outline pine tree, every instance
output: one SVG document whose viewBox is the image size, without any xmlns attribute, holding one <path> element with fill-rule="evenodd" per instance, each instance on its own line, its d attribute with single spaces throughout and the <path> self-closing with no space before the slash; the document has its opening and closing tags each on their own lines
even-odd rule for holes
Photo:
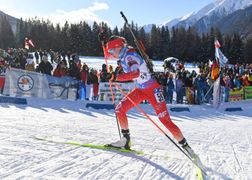
<svg viewBox="0 0 252 180">
<path fill-rule="evenodd" d="M 232 44 L 230 48 L 230 55 L 228 57 L 230 62 L 233 63 L 242 63 L 244 59 L 243 49 L 244 49 L 242 41 L 239 35 L 235 33 L 233 36 L 232 40 Z"/>
<path fill-rule="evenodd" d="M 159 56 L 161 51 L 161 37 L 159 28 L 156 27 L 156 25 L 153 25 L 152 30 L 151 28 L 150 41 L 152 47 L 152 51 L 150 52 L 150 56 L 154 59 L 158 59 Z"/>
<path fill-rule="evenodd" d="M 70 43 L 71 42 L 70 37 L 70 28 L 68 22 L 66 21 L 61 31 L 60 36 L 61 41 L 62 39 L 62 45 L 61 43 L 62 50 L 66 51 L 66 52 L 70 51 L 73 52 L 73 50 Z"/>
<path fill-rule="evenodd" d="M 244 54 L 245 56 L 245 62 L 248 63 L 252 63 L 252 37 L 250 38 L 246 41 Z"/>
<path fill-rule="evenodd" d="M 102 56 L 101 52 L 102 52 L 101 42 L 99 40 L 98 36 L 100 32 L 100 26 L 95 22 L 94 22 L 92 27 L 91 40 L 90 38 L 91 42 L 91 51 L 92 51 L 90 55 L 95 56 Z"/>
<path fill-rule="evenodd" d="M 169 27 L 165 27 L 163 26 L 161 30 L 161 40 L 162 38 L 161 42 L 162 40 L 161 45 L 161 59 L 164 59 L 168 57 L 171 53 L 170 40 L 171 42 L 170 37 L 170 32 L 168 28 Z"/>
</svg>

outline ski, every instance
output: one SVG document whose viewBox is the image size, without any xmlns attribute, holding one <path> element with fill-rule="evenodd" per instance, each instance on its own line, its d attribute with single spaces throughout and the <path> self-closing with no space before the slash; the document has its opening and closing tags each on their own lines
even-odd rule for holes
<svg viewBox="0 0 252 180">
<path fill-rule="evenodd" d="M 203 174 L 201 169 L 197 166 L 195 166 L 196 176 L 197 176 L 197 180 L 205 180 L 205 178 Z"/>
<path fill-rule="evenodd" d="M 72 141 L 60 141 L 52 140 L 40 137 L 38 137 L 34 136 L 34 139 L 42 141 L 45 141 L 53 143 L 64 144 L 75 146 L 90 148 L 104 150 L 116 151 L 124 153 L 132 153 L 140 155 L 143 155 L 144 153 L 144 152 L 136 150 L 130 149 L 126 149 L 122 148 L 114 147 L 107 145 L 103 145 L 87 143 L 83 143 Z"/>
<path fill-rule="evenodd" d="M 195 171 L 197 178 L 197 180 L 206 180 L 207 174 L 203 165 L 200 159 L 199 158 L 197 159 L 199 160 L 193 159 L 194 163 Z"/>
</svg>

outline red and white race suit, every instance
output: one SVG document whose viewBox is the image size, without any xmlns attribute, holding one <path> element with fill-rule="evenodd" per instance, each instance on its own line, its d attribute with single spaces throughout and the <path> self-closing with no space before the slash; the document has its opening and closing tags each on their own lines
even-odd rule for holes
<svg viewBox="0 0 252 180">
<path fill-rule="evenodd" d="M 172 134 L 177 141 L 180 141 L 184 138 L 179 128 L 171 121 L 170 116 L 167 109 L 165 100 L 163 95 L 161 86 L 152 78 L 150 73 L 145 62 L 133 49 L 123 48 L 120 53 L 119 57 L 125 74 L 120 74 L 116 77 L 117 81 L 121 81 L 136 80 L 137 87 L 130 92 L 128 96 L 136 105 L 147 99 L 154 109 L 159 119 L 162 123 Z M 126 114 L 134 105 L 128 98 L 124 97 L 117 106 L 115 111 L 120 124 L 121 128 L 125 130 L 129 129 L 128 120 Z"/>
</svg>

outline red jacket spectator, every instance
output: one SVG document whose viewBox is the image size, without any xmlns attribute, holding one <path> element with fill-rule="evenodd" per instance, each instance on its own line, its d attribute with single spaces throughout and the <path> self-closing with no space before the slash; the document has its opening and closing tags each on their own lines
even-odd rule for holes
<svg viewBox="0 0 252 180">
<path fill-rule="evenodd" d="M 53 73 L 53 76 L 58 77 L 62 77 L 68 75 L 68 72 L 67 67 L 66 67 L 64 62 L 62 60 L 57 66 Z"/>
<path fill-rule="evenodd" d="M 80 77 L 83 83 L 86 84 L 87 84 L 88 77 L 88 73 L 89 69 L 87 65 L 85 64 L 84 64 L 80 73 Z"/>
</svg>

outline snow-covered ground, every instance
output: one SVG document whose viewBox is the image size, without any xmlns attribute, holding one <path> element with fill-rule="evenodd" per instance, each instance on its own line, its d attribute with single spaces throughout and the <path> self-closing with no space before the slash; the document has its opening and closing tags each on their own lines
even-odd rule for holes
<svg viewBox="0 0 252 180">
<path fill-rule="evenodd" d="M 95 110 L 91 108 L 85 108 L 86 101 L 47 100 L 32 98 L 27 98 L 28 105 L 0 104 L 0 179 L 97 179 L 127 179 L 131 180 L 138 179 L 146 180 L 167 179 L 196 179 L 192 163 L 180 152 L 176 148 L 155 126 L 134 108 L 129 113 L 129 123 L 132 137 L 133 149 L 144 151 L 144 155 L 131 154 L 100 150 L 36 140 L 32 136 L 40 136 L 55 140 L 74 141 L 85 143 L 105 144 L 119 139 L 113 110 Z M 225 103 L 217 110 L 205 105 L 200 106 L 176 105 L 167 105 L 168 108 L 176 106 L 185 106 L 190 108 L 190 112 L 171 112 L 172 119 L 182 130 L 189 143 L 199 155 L 207 169 L 210 179 L 231 179 L 240 180 L 251 179 L 252 171 L 252 101 Z M 163 128 L 157 119 L 150 105 L 142 103 L 141 107 Z M 226 107 L 242 107 L 243 111 L 231 112 L 224 111 Z"/>
</svg>

